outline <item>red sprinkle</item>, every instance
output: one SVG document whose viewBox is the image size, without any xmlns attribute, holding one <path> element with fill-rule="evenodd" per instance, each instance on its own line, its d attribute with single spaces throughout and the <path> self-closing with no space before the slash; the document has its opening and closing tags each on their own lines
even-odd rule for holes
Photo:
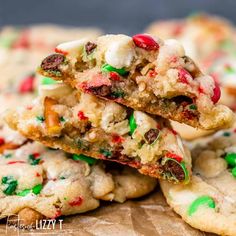
<svg viewBox="0 0 236 236">
<path fill-rule="evenodd" d="M 59 209 L 58 209 L 55 214 L 52 218 L 53 219 L 55 219 L 61 216 L 62 214 L 61 210 Z"/>
<path fill-rule="evenodd" d="M 157 50 L 159 49 L 159 45 L 151 36 L 144 34 L 136 34 L 138 35 L 134 35 L 132 38 L 136 46 L 144 49 L 149 51 L 150 50 Z"/>
<path fill-rule="evenodd" d="M 7 163 L 8 165 L 20 163 L 27 163 L 24 161 L 11 161 Z"/>
<path fill-rule="evenodd" d="M 40 177 L 41 176 L 37 171 L 35 175 L 36 177 Z"/>
<path fill-rule="evenodd" d="M 110 74 L 109 74 L 111 79 L 115 81 L 120 81 L 120 75 L 119 77 L 118 73 L 114 72 L 110 72 Z"/>
<path fill-rule="evenodd" d="M 89 118 L 87 117 L 86 117 L 82 111 L 79 111 L 77 115 L 80 120 L 86 120 Z"/>
<path fill-rule="evenodd" d="M 5 143 L 5 139 L 1 137 L 0 138 L 0 145 L 6 144 Z"/>
<path fill-rule="evenodd" d="M 60 53 L 64 55 L 67 55 L 69 53 L 58 48 L 56 48 L 53 50 L 57 53 Z"/>
<path fill-rule="evenodd" d="M 198 90 L 199 93 L 204 93 L 204 89 L 201 87 L 199 87 Z"/>
<path fill-rule="evenodd" d="M 74 206 L 80 206 L 82 204 L 83 200 L 83 198 L 79 196 L 80 197 L 75 198 L 75 200 L 70 202 L 69 201 L 69 205 L 73 207 Z"/>
<path fill-rule="evenodd" d="M 149 72 L 149 76 L 152 78 L 154 78 L 158 73 L 154 70 L 150 70 Z"/>
<path fill-rule="evenodd" d="M 179 162 L 181 162 L 183 158 L 180 156 L 176 154 L 172 153 L 168 153 L 165 155 L 169 158 L 171 158 L 177 160 Z"/>
<path fill-rule="evenodd" d="M 215 87 L 213 91 L 214 94 L 213 95 L 211 98 L 211 100 L 212 100 L 214 104 L 218 102 L 221 96 L 221 91 L 219 86 L 216 82 L 215 84 Z"/>
<path fill-rule="evenodd" d="M 34 90 L 34 82 L 35 78 L 34 75 L 29 75 L 31 76 L 26 77 L 21 83 L 19 87 L 19 91 L 20 93 L 24 93 L 33 92 Z"/>
<path fill-rule="evenodd" d="M 122 143 L 124 140 L 125 139 L 117 134 L 113 134 L 112 137 L 112 142 L 115 143 Z"/>
<path fill-rule="evenodd" d="M 191 75 L 188 71 L 183 68 L 181 68 L 180 70 L 179 68 L 178 74 L 178 78 L 181 83 L 189 84 L 188 80 L 189 78 L 193 79 Z"/>
<path fill-rule="evenodd" d="M 32 154 L 36 160 L 37 159 L 39 159 L 37 158 L 41 155 L 38 153 L 34 153 Z"/>
</svg>

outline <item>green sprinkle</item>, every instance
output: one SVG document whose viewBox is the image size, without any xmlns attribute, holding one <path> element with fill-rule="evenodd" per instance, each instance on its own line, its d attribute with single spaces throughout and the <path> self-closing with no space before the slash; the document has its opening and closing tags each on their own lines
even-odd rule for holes
<svg viewBox="0 0 236 236">
<path fill-rule="evenodd" d="M 59 179 L 63 180 L 66 179 L 64 176 L 61 176 Z"/>
<path fill-rule="evenodd" d="M 72 159 L 76 161 L 78 161 L 78 160 L 87 162 L 89 165 L 92 165 L 96 163 L 98 161 L 95 159 L 82 154 L 78 155 L 77 154 L 73 154 Z"/>
<path fill-rule="evenodd" d="M 45 119 L 43 116 L 36 116 L 36 120 L 42 123 L 46 120 Z"/>
<path fill-rule="evenodd" d="M 7 154 L 2 155 L 7 159 L 12 157 L 12 154 L 9 153 Z"/>
<path fill-rule="evenodd" d="M 202 196 L 196 199 L 196 200 L 192 202 L 188 209 L 188 215 L 191 216 L 196 212 L 201 205 L 206 206 L 210 207 L 208 208 L 213 208 L 214 210 L 215 206 L 215 203 L 213 199 L 211 197 L 207 196 Z"/>
<path fill-rule="evenodd" d="M 41 190 L 42 190 L 43 186 L 42 184 L 39 184 L 37 185 L 32 188 L 32 192 L 36 195 L 40 194 Z"/>
<path fill-rule="evenodd" d="M 67 200 L 67 197 L 64 197 L 64 200 Z"/>
<path fill-rule="evenodd" d="M 236 166 L 236 153 L 228 153 L 225 157 L 225 161 L 227 162 L 229 166 L 234 167 Z"/>
<path fill-rule="evenodd" d="M 60 117 L 60 122 L 65 122 L 65 121 L 64 117 Z"/>
<path fill-rule="evenodd" d="M 123 68 L 119 69 L 115 68 L 108 64 L 104 64 L 101 69 L 102 72 L 112 72 L 112 71 L 116 72 L 121 75 L 126 75 L 128 72 Z"/>
<path fill-rule="evenodd" d="M 125 94 L 123 91 L 113 91 L 111 94 L 112 97 L 117 98 L 123 98 Z"/>
<path fill-rule="evenodd" d="M 231 171 L 232 175 L 236 178 L 236 167 L 234 167 Z"/>
<path fill-rule="evenodd" d="M 188 107 L 192 110 L 197 110 L 197 106 L 193 104 Z"/>
<path fill-rule="evenodd" d="M 101 154 L 106 157 L 111 157 L 112 155 L 111 151 L 110 151 L 106 149 L 102 149 L 101 147 L 100 152 Z"/>
<path fill-rule="evenodd" d="M 133 112 L 129 119 L 129 123 L 130 131 L 131 135 L 132 135 L 137 127 L 137 125 L 134 117 L 134 113 Z"/>
<path fill-rule="evenodd" d="M 231 133 L 229 132 L 225 132 L 224 131 L 223 136 L 227 137 L 231 136 Z"/>
<path fill-rule="evenodd" d="M 32 165 L 38 165 L 41 160 L 40 158 L 37 158 L 37 160 L 33 154 L 30 154 L 28 157 L 28 162 Z"/>
<path fill-rule="evenodd" d="M 6 185 L 6 187 L 4 191 L 3 192 L 7 195 L 12 195 L 14 194 L 16 189 L 18 185 L 18 181 L 13 178 L 15 177 L 11 176 L 6 176 L 2 177 L 2 179 L 1 183 L 4 185 Z"/>
<path fill-rule="evenodd" d="M 51 78 L 47 77 L 43 77 L 41 81 L 42 84 L 45 85 L 56 84 L 59 83 L 55 80 Z"/>
<path fill-rule="evenodd" d="M 31 189 L 24 189 L 24 190 L 18 193 L 17 192 L 17 196 L 22 196 L 23 197 L 27 195 L 31 192 Z"/>
</svg>

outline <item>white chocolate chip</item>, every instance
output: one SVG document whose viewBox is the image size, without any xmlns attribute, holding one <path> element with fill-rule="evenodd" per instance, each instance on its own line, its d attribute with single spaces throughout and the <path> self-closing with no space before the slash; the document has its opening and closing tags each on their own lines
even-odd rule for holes
<svg viewBox="0 0 236 236">
<path fill-rule="evenodd" d="M 96 139 L 97 135 L 95 131 L 93 131 L 89 133 L 88 136 L 89 140 L 91 141 Z"/>
<path fill-rule="evenodd" d="M 165 45 L 166 45 L 170 48 L 172 48 L 170 49 L 176 53 L 173 53 L 179 56 L 179 57 L 183 57 L 185 55 L 185 51 L 183 47 L 177 40 L 173 39 L 169 39 L 165 41 Z"/>
<path fill-rule="evenodd" d="M 126 36 L 119 38 L 119 41 L 115 41 L 110 44 L 107 49 L 105 53 L 105 59 L 107 63 L 114 67 L 118 69 L 125 67 L 129 67 L 131 64 L 135 55 L 135 52 L 133 43 L 132 38 Z"/>
<path fill-rule="evenodd" d="M 145 82 L 141 82 L 140 84 L 139 82 L 139 87 L 138 88 L 140 92 L 144 91 L 146 88 L 146 83 Z"/>
</svg>

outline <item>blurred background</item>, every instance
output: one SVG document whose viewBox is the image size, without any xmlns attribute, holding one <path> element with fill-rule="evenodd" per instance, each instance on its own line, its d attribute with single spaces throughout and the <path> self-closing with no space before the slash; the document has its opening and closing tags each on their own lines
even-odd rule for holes
<svg viewBox="0 0 236 236">
<path fill-rule="evenodd" d="M 223 16 L 235 22 L 236 22 L 236 13 L 235 15 L 236 4 L 236 0 L 149 0 L 65 0 L 43 0 L 39 1 L 27 0 L 0 0 L 0 26 L 11 24 L 16 25 L 28 25 L 34 23 L 56 23 L 65 25 L 80 26 L 94 26 L 102 28 L 106 33 L 122 33 L 133 34 L 141 31 L 154 20 L 163 19 L 184 17 L 198 11 L 203 11 Z"/>
</svg>

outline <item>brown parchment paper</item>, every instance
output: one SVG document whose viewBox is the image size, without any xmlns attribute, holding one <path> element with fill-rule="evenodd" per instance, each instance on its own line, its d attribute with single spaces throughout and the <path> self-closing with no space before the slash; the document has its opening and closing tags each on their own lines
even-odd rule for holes
<svg viewBox="0 0 236 236">
<path fill-rule="evenodd" d="M 191 227 L 187 224 L 176 214 L 175 214 L 167 204 L 159 188 L 157 188 L 152 194 L 137 200 L 128 201 L 122 204 L 114 203 L 102 203 L 100 208 L 90 212 L 78 215 L 65 217 L 63 218 L 62 229 L 59 229 L 58 222 L 55 229 L 46 229 L 25 231 L 12 229 L 6 229 L 6 224 L 2 223 L 0 225 L 0 235 L 8 235 L 12 236 L 17 235 L 32 235 L 36 236 L 45 235 L 49 236 L 53 235 L 68 236 L 127 236 L 212 236 L 213 234 L 204 233 Z"/>
</svg>

